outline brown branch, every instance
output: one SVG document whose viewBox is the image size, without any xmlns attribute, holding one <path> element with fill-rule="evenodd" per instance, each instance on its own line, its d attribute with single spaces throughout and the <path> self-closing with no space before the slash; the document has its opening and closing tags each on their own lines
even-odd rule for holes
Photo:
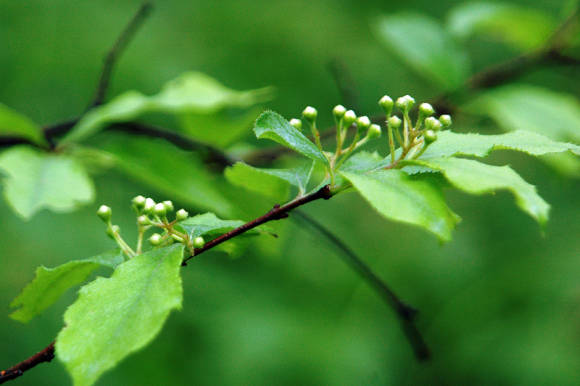
<svg viewBox="0 0 580 386">
<path fill-rule="evenodd" d="M 118 59 L 139 28 L 143 23 L 149 14 L 153 7 L 151 3 L 145 1 L 121 33 L 114 44 L 106 55 L 95 96 L 90 107 L 93 107 L 102 104 L 109 86 L 113 69 Z"/>
<path fill-rule="evenodd" d="M 0 385 L 10 380 L 20 377 L 26 371 L 33 368 L 39 364 L 46 362 L 50 362 L 54 357 L 54 346 L 55 342 L 52 342 L 45 348 L 39 352 L 27 359 L 17 364 L 6 370 L 0 371 Z"/>
</svg>

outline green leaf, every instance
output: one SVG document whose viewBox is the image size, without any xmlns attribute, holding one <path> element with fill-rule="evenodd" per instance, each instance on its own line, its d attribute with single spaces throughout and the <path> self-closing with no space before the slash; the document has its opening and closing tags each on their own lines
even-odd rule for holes
<svg viewBox="0 0 580 386">
<path fill-rule="evenodd" d="M 262 114 L 256 121 L 254 131 L 258 139 L 266 138 L 274 141 L 299 153 L 311 159 L 322 163 L 328 166 L 328 160 L 312 141 L 311 141 L 303 134 L 295 128 L 285 119 L 280 115 L 271 111 Z"/>
<path fill-rule="evenodd" d="M 412 14 L 397 14 L 381 17 L 375 25 L 375 31 L 380 40 L 410 66 L 427 79 L 446 89 L 452 89 L 458 87 L 468 78 L 468 59 L 466 54 L 458 48 L 453 39 L 442 27 L 438 21 L 424 15 Z"/>
<path fill-rule="evenodd" d="M 124 136 L 110 136 L 110 140 L 103 148 L 112 155 L 118 168 L 134 178 L 155 188 L 165 195 L 193 206 L 210 210 L 226 215 L 233 211 L 233 207 L 221 192 L 216 177 L 209 173 L 203 163 L 195 153 L 187 152 L 178 149 L 162 140 L 133 137 L 129 139 Z"/>
<path fill-rule="evenodd" d="M 576 154 L 580 154 L 580 146 L 568 143 L 557 142 L 538 134 L 529 131 L 519 130 L 514 132 L 498 135 L 460 134 L 449 131 L 440 132 L 436 141 L 430 145 L 420 159 L 436 158 L 461 155 L 465 156 L 486 157 L 491 152 L 495 150 L 511 150 L 523 152 L 535 156 L 552 153 L 557 153 L 569 151 Z"/>
<path fill-rule="evenodd" d="M 0 172 L 4 172 L 7 176 L 3 179 L 4 185 L 4 195 L 7 201 L 19 215 L 26 219 L 30 218 L 34 213 L 43 208 L 47 208 L 57 212 L 66 212 L 71 211 L 83 204 L 91 202 L 94 197 L 94 190 L 92 182 L 83 167 L 75 159 L 63 154 L 56 154 L 40 152 L 26 146 L 20 146 L 9 149 L 0 155 Z"/>
<path fill-rule="evenodd" d="M 356 153 L 346 160 L 342 166 L 341 165 L 341 170 L 360 173 L 366 172 L 375 169 L 383 159 L 377 152 L 369 153 L 371 152 L 362 151 L 357 153 Z"/>
<path fill-rule="evenodd" d="M 27 322 L 44 311 L 53 304 L 69 289 L 81 283 L 95 270 L 100 266 L 108 267 L 113 269 L 119 264 L 123 262 L 124 258 L 120 250 L 116 249 L 87 259 L 70 261 L 54 268 L 48 268 L 41 266 L 37 268 L 35 277 L 22 291 L 13 301 L 10 306 L 14 308 L 19 307 L 9 317 L 21 322 Z"/>
<path fill-rule="evenodd" d="M 42 128 L 27 117 L 13 110 L 0 102 L 0 137 L 4 137 L 6 136 L 24 138 L 41 145 L 45 145 L 46 143 L 43 133 Z"/>
<path fill-rule="evenodd" d="M 552 91 L 538 87 L 520 84 L 505 86 L 483 93 L 464 108 L 473 113 L 489 115 L 500 127 L 507 131 L 520 130 L 533 131 L 556 140 L 569 140 L 580 141 L 580 104 L 574 96 Z"/>
<path fill-rule="evenodd" d="M 227 232 L 244 224 L 244 221 L 238 220 L 224 220 L 219 218 L 214 214 L 210 212 L 198 215 L 189 218 L 179 223 L 184 228 L 191 238 L 202 236 L 209 234 L 222 234 Z"/>
<path fill-rule="evenodd" d="M 483 2 L 465 3 L 455 7 L 449 15 L 447 24 L 448 30 L 456 36 L 464 39 L 472 35 L 486 35 L 505 42 L 523 51 L 528 51 L 538 47 L 546 41 L 556 27 L 556 22 L 544 12 L 521 6 L 510 4 Z"/>
<path fill-rule="evenodd" d="M 182 296 L 182 286 L 180 274 L 180 268 L 183 256 L 183 245 L 175 245 L 162 249 L 157 249 L 135 257 L 118 266 L 111 278 L 98 278 L 82 288 L 75 303 L 68 308 L 64 316 L 65 326 L 56 338 L 56 355 L 64 363 L 76 386 L 88 386 L 94 384 L 103 373 L 112 368 L 128 355 L 144 347 L 158 334 L 171 310 L 181 308 Z"/>
<path fill-rule="evenodd" d="M 358 192 L 385 218 L 422 227 L 435 234 L 442 241 L 450 241 L 451 233 L 459 219 L 448 207 L 439 188 L 434 184 L 425 180 L 414 178 L 399 170 L 379 170 L 374 172 L 365 174 L 358 174 L 351 172 L 341 172 L 342 176 L 351 182 Z"/>
<path fill-rule="evenodd" d="M 545 224 L 548 218 L 549 206 L 537 193 L 535 187 L 524 180 L 512 169 L 507 166 L 492 166 L 474 160 L 451 158 L 405 161 L 409 163 L 428 167 L 441 172 L 452 185 L 465 192 L 472 194 L 482 194 L 491 193 L 497 190 L 508 190 L 515 196 L 517 205 L 541 224 Z"/>
<path fill-rule="evenodd" d="M 288 197 L 291 186 L 297 187 L 300 195 L 305 193 L 313 167 L 313 165 L 304 164 L 291 169 L 268 169 L 256 168 L 242 162 L 238 162 L 231 167 L 228 167 L 225 171 L 226 178 L 233 184 L 264 195 L 269 197 L 278 202 L 284 202 Z"/>
<path fill-rule="evenodd" d="M 108 124 L 133 120 L 145 113 L 156 112 L 171 114 L 182 114 L 188 112 L 210 114 L 226 107 L 247 107 L 271 99 L 272 89 L 268 88 L 246 91 L 238 91 L 227 88 L 214 79 L 204 74 L 195 72 L 188 72 L 169 82 L 164 86 L 159 94 L 148 97 L 136 91 L 129 91 L 115 98 L 109 102 L 90 111 L 75 126 L 61 141 L 61 143 L 78 142 L 100 131 Z"/>
</svg>

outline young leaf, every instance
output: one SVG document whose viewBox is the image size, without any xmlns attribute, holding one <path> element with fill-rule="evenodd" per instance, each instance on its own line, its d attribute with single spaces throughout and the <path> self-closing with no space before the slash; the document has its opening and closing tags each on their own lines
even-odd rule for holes
<svg viewBox="0 0 580 386">
<path fill-rule="evenodd" d="M 224 86 L 212 78 L 204 74 L 193 72 L 182 74 L 179 78 L 167 83 L 159 94 L 148 97 L 136 91 L 129 91 L 115 98 L 108 103 L 91 110 L 77 124 L 60 142 L 63 143 L 80 141 L 98 132 L 107 124 L 132 120 L 145 113 L 152 112 L 158 112 L 170 114 L 180 114 L 188 112 L 209 114 L 226 107 L 246 107 L 271 99 L 272 89 L 268 88 L 246 91 L 235 91 Z"/>
<path fill-rule="evenodd" d="M 442 241 L 449 241 L 451 237 L 451 232 L 460 218 L 447 207 L 441 192 L 436 185 L 424 180 L 414 178 L 399 170 L 379 170 L 374 172 L 365 174 L 358 174 L 351 172 L 341 172 L 342 176 L 352 183 L 355 188 L 380 214 L 389 219 L 420 226 L 435 234 Z"/>
<path fill-rule="evenodd" d="M 135 257 L 118 266 L 111 278 L 99 278 L 80 289 L 78 300 L 66 310 L 64 317 L 65 325 L 56 339 L 56 355 L 64 363 L 76 386 L 89 386 L 95 383 L 100 376 L 130 354 L 142 348 L 152 340 L 161 329 L 170 312 L 181 307 L 182 291 L 180 268 L 183 256 L 183 245 L 175 245 L 162 249 L 157 249 Z"/>
<path fill-rule="evenodd" d="M 520 50 L 528 51 L 538 47 L 546 41 L 556 27 L 555 21 L 544 12 L 527 7 L 508 4 L 485 2 L 477 2 L 473 3 L 463 3 L 453 9 L 449 16 L 447 26 L 451 33 L 460 38 L 466 38 L 472 34 L 492 36 L 497 39 L 502 40 Z"/>
<path fill-rule="evenodd" d="M 376 34 L 382 42 L 398 55 L 410 66 L 426 78 L 446 89 L 452 89 L 462 84 L 468 76 L 468 62 L 467 55 L 458 48 L 453 40 L 437 21 L 423 15 L 407 14 L 399 14 L 381 17 L 375 25 Z"/>
<path fill-rule="evenodd" d="M 529 214 L 543 226 L 548 218 L 549 206 L 537 193 L 535 187 L 524 180 L 512 169 L 507 166 L 495 166 L 484 164 L 474 160 L 449 157 L 425 160 L 405 161 L 411 164 L 424 166 L 441 172 L 452 185 L 461 190 L 473 194 L 484 194 L 504 189 L 508 190 L 515 196 L 517 204 L 521 209 Z"/>
<path fill-rule="evenodd" d="M 520 84 L 500 87 L 484 93 L 468 104 L 464 109 L 474 113 L 487 115 L 494 119 L 500 127 L 507 131 L 520 130 L 533 131 L 556 140 L 569 140 L 580 141 L 580 104 L 574 96 L 557 92 L 534 86 Z"/>
<path fill-rule="evenodd" d="M 254 131 L 258 139 L 265 138 L 270 139 L 299 153 L 313 160 L 321 162 L 328 166 L 328 160 L 320 150 L 303 134 L 295 128 L 285 119 L 280 115 L 271 111 L 269 111 L 262 114 L 256 121 Z"/>
<path fill-rule="evenodd" d="M 0 155 L 0 172 L 5 172 L 4 185 L 4 195 L 7 201 L 19 215 L 27 219 L 42 208 L 48 208 L 54 211 L 61 212 L 71 211 L 81 205 L 92 201 L 94 196 L 94 190 L 92 182 L 84 169 L 75 159 L 62 154 L 52 154 L 40 152 L 25 146 L 20 146 L 9 149 Z"/>
<path fill-rule="evenodd" d="M 253 167 L 242 162 L 239 162 L 225 170 L 225 177 L 233 184 L 270 197 L 274 200 L 281 202 L 285 201 L 288 197 L 291 185 L 299 189 L 299 195 L 305 192 L 312 171 L 313 165 L 304 164 L 292 169 L 263 169 Z"/>
<path fill-rule="evenodd" d="M 224 215 L 231 213 L 233 209 L 230 203 L 221 192 L 215 178 L 207 171 L 205 166 L 196 154 L 182 151 L 161 140 L 155 140 L 144 138 L 132 138 L 128 140 L 121 136 L 116 136 L 103 147 L 112 155 L 118 168 L 132 177 L 153 187 L 168 196 L 182 201 L 193 206 L 212 210 Z"/>
<path fill-rule="evenodd" d="M 511 150 L 523 152 L 535 156 L 552 153 L 557 153 L 569 151 L 580 155 L 580 146 L 568 143 L 557 142 L 538 134 L 529 131 L 519 130 L 518 131 L 497 135 L 462 134 L 454 133 L 450 131 L 443 131 L 438 134 L 438 139 L 427 148 L 421 159 L 434 158 L 463 155 L 467 156 L 486 157 L 491 152 L 495 150 Z"/>
<path fill-rule="evenodd" d="M 37 144 L 44 145 L 46 142 L 43 135 L 42 128 L 27 117 L 18 113 L 0 102 L 0 137 L 6 136 L 15 137 L 19 137 L 27 139 Z"/>
<path fill-rule="evenodd" d="M 186 231 L 190 236 L 192 238 L 209 234 L 221 234 L 238 227 L 244 224 L 244 222 L 240 220 L 223 220 L 219 218 L 214 214 L 209 212 L 207 213 L 201 214 L 187 219 L 179 223 Z"/>
<path fill-rule="evenodd" d="M 48 268 L 41 266 L 37 268 L 35 277 L 22 291 L 13 301 L 10 306 L 19 308 L 11 313 L 10 317 L 21 322 L 27 322 L 44 311 L 53 304 L 69 289 L 81 283 L 96 269 L 100 266 L 114 268 L 125 260 L 122 253 L 119 248 L 87 259 L 70 261 L 54 268 Z"/>
</svg>

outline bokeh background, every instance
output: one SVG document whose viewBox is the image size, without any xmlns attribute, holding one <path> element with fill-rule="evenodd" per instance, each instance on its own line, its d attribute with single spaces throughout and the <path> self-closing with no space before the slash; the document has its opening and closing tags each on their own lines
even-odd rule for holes
<svg viewBox="0 0 580 386">
<path fill-rule="evenodd" d="M 433 350 L 433 360 L 417 364 L 391 310 L 341 261 L 332 246 L 314 231 L 289 220 L 274 226 L 281 237 L 252 243 L 237 260 L 213 251 L 183 269 L 185 297 L 183 311 L 172 314 L 161 334 L 148 347 L 124 361 L 100 380 L 98 385 L 131 385 L 390 384 L 580 385 L 580 180 L 522 154 L 498 153 L 491 161 L 511 164 L 552 206 L 550 221 L 543 230 L 516 207 L 509 193 L 474 197 L 449 191 L 450 206 L 463 217 L 452 242 L 441 246 L 433 236 L 419 229 L 383 220 L 355 194 L 341 195 L 330 201 L 312 203 L 307 210 L 341 238 L 406 300 L 420 310 L 419 326 Z M 264 106 L 291 118 L 307 104 L 319 107 L 323 127 L 331 123 L 330 108 L 343 101 L 327 63 L 339 59 L 352 81 L 360 111 L 369 115 L 379 113 L 376 100 L 386 92 L 395 97 L 409 93 L 423 101 L 441 93 L 441 88 L 416 73 L 385 46 L 372 27 L 376 16 L 406 11 L 424 14 L 443 22 L 457 1 L 291 1 L 158 1 L 153 13 L 118 63 L 109 96 L 132 88 L 154 94 L 162 84 L 188 70 L 203 71 L 236 90 L 276 86 L 276 98 Z M 0 101 L 44 124 L 65 120 L 81 113 L 93 95 L 103 56 L 141 2 L 137 1 L 30 1 L 0 2 Z M 67 215 L 44 211 L 25 223 L 0 199 L 0 343 L 0 368 L 8 367 L 49 344 L 62 326 L 62 313 L 75 297 L 74 291 L 41 316 L 24 326 L 8 318 L 10 302 L 33 276 L 36 265 L 56 266 L 69 260 L 91 256 L 112 246 L 94 212 L 100 202 L 111 205 L 122 228 L 130 229 L 134 220 L 128 202 L 136 193 L 171 199 L 113 169 L 100 172 L 95 179 L 97 202 Z M 472 72 L 522 53 L 511 45 L 480 33 L 464 41 Z M 517 81 L 580 97 L 580 78 L 577 68 L 551 66 L 529 72 Z M 57 361 L 37 367 L 13 383 L 21 385 L 65 385 L 71 383 L 62 365 Z M 562 20 L 574 1 L 532 0 L 511 3 L 531 8 L 556 21 Z M 233 202 L 240 207 L 238 216 L 248 220 L 272 205 L 258 196 L 240 193 Z M 498 132 L 493 120 L 475 118 L 467 113 L 456 117 L 458 131 Z M 250 129 L 245 139 L 252 143 Z"/>
</svg>

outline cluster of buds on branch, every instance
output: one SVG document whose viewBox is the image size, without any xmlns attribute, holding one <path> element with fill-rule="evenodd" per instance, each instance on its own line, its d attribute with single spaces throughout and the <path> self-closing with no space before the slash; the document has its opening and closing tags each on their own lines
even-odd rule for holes
<svg viewBox="0 0 580 386">
<path fill-rule="evenodd" d="M 404 158 L 415 159 L 424 153 L 428 146 L 437 139 L 437 132 L 450 126 L 452 122 L 450 115 L 441 115 L 438 119 L 433 116 L 435 112 L 434 108 L 428 103 L 423 103 L 419 106 L 416 120 L 414 126 L 410 117 L 410 112 L 415 103 L 415 99 L 408 95 L 398 98 L 395 103 L 387 94 L 379 100 L 379 104 L 385 112 L 391 161 L 391 167 Z M 395 115 L 391 115 L 393 112 L 393 107 L 397 107 L 402 114 L 402 119 Z M 396 139 L 401 149 L 400 155 L 396 158 Z"/>
<path fill-rule="evenodd" d="M 117 243 L 125 255 L 129 258 L 134 257 L 143 253 L 143 242 L 146 232 L 153 228 L 159 228 L 158 232 L 152 234 L 148 239 L 151 245 L 155 247 L 162 247 L 177 242 L 184 244 L 190 253 L 190 255 L 193 255 L 195 248 L 200 248 L 204 246 L 205 242 L 203 237 L 199 237 L 191 238 L 179 225 L 180 222 L 189 218 L 189 214 L 185 209 L 180 209 L 175 212 L 174 220 L 169 220 L 168 215 L 174 212 L 174 207 L 172 202 L 168 200 L 158 203 L 151 199 L 140 195 L 133 198 L 132 202 L 132 206 L 137 215 L 137 244 L 135 249 L 131 248 L 121 236 L 120 227 L 112 224 L 112 212 L 111 208 L 105 205 L 101 205 L 96 214 L 107 224 L 106 234 L 110 237 Z"/>
<path fill-rule="evenodd" d="M 298 130 L 302 132 L 305 122 L 309 127 L 316 145 L 326 157 L 330 166 L 329 173 L 331 181 L 331 185 L 334 185 L 335 173 L 356 149 L 366 144 L 369 140 L 377 138 L 381 136 L 381 130 L 380 126 L 376 124 L 372 124 L 368 116 L 357 116 L 353 110 L 347 110 L 343 105 L 338 105 L 334 107 L 332 112 L 335 120 L 336 136 L 336 150 L 333 152 L 328 152 L 323 150 L 318 129 L 316 123 L 318 112 L 314 107 L 309 106 L 304 109 L 302 113 L 302 119 L 292 118 L 289 123 Z M 348 130 L 353 124 L 357 129 L 352 139 L 350 144 L 346 145 Z"/>
</svg>

